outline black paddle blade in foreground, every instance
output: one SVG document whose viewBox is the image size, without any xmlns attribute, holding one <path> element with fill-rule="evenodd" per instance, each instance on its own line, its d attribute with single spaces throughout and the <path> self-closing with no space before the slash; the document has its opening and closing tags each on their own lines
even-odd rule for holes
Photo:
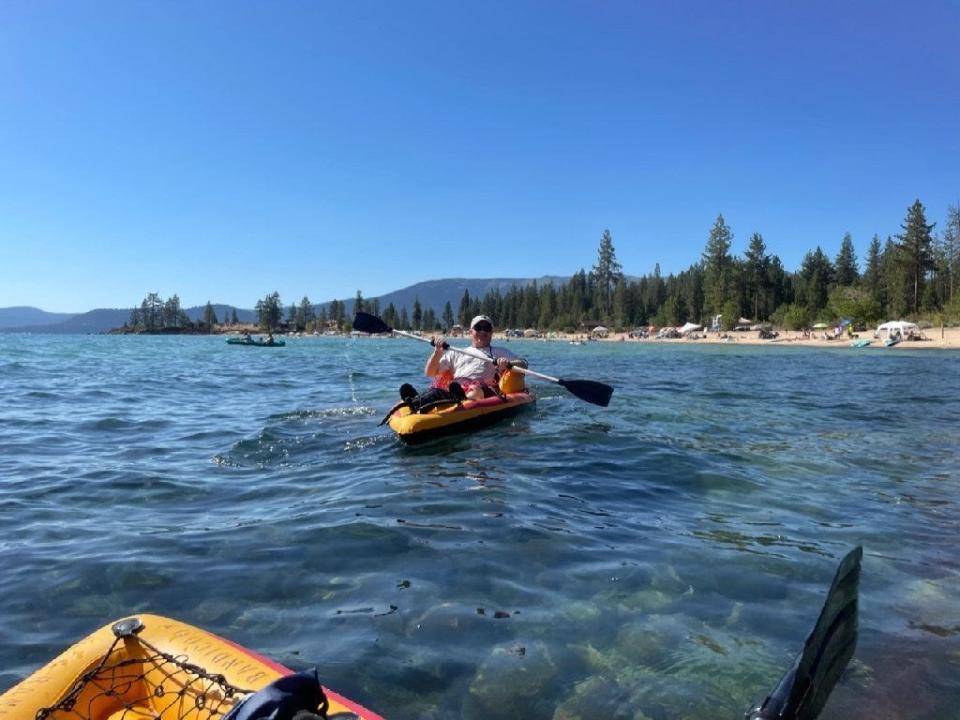
<svg viewBox="0 0 960 720">
<path fill-rule="evenodd" d="M 579 380 L 559 379 L 559 384 L 565 388 L 574 395 L 583 400 L 604 407 L 608 406 L 614 389 L 610 386 L 596 381 L 586 380 Z"/>
<path fill-rule="evenodd" d="M 391 333 L 393 329 L 377 316 L 362 311 L 357 312 L 353 324 L 353 328 L 358 331 L 373 334 L 378 334 Z"/>
<path fill-rule="evenodd" d="M 841 561 L 816 625 L 807 639 L 802 652 L 771 694 L 761 705 L 750 710 L 745 716 L 746 720 L 813 720 L 817 717 L 855 650 L 857 638 L 859 582 L 863 548 L 858 546 Z"/>
</svg>

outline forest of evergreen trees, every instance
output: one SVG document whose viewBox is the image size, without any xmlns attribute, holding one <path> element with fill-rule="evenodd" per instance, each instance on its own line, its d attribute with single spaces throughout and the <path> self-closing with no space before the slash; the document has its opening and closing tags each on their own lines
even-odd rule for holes
<svg viewBox="0 0 960 720">
<path fill-rule="evenodd" d="M 892 318 L 951 324 L 960 321 L 960 208 L 950 205 L 942 233 L 936 236 L 919 199 L 907 211 L 900 234 L 885 239 L 873 236 L 861 269 L 850 233 L 843 236 L 838 253 L 832 260 L 819 246 L 806 254 L 798 271 L 788 273 L 778 256 L 769 252 L 761 233 L 752 234 L 743 257 L 731 254 L 733 234 L 720 214 L 711 229 L 701 258 L 684 272 L 663 277 L 658 265 L 653 274 L 629 281 L 621 270 L 609 230 L 601 237 L 596 263 L 589 272 L 580 270 L 564 285 L 515 287 L 502 294 L 496 290 L 479 299 L 464 294 L 455 315 L 448 303 L 441 318 L 388 306 L 383 312 L 385 322 L 398 328 L 431 330 L 450 327 L 453 320 L 465 327 L 474 314 L 490 314 L 499 328 L 535 328 L 541 331 L 577 331 L 599 323 L 619 331 L 642 326 L 678 326 L 690 321 L 708 326 L 715 315 L 722 315 L 722 328 L 731 329 L 742 316 L 754 322 L 768 321 L 779 327 L 796 331 L 820 321 L 831 323 L 843 318 L 868 325 Z"/>
<path fill-rule="evenodd" d="M 960 208 L 950 205 L 942 231 L 934 234 L 935 223 L 928 223 L 924 206 L 917 200 L 907 211 L 900 234 L 882 239 L 873 236 L 861 268 L 850 233 L 843 236 L 838 253 L 831 259 L 819 246 L 806 254 L 797 272 L 787 272 L 778 256 L 769 252 L 761 233 L 752 233 L 743 256 L 732 255 L 733 234 L 721 214 L 713 224 L 701 258 L 685 271 L 663 277 L 657 264 L 654 274 L 631 280 L 623 274 L 609 230 L 601 236 L 596 263 L 589 272 L 581 269 L 567 283 L 516 286 L 503 293 L 496 289 L 479 298 L 464 294 L 455 310 L 448 301 L 440 315 L 416 301 L 412 308 L 380 307 L 378 299 L 366 300 L 358 290 L 351 309 L 338 299 L 318 307 L 305 296 L 285 311 L 276 291 L 256 303 L 258 326 L 265 331 L 288 329 L 306 332 L 349 329 L 354 311 L 363 310 L 381 316 L 387 324 L 404 330 L 447 331 L 456 324 L 466 327 L 471 316 L 489 314 L 499 328 L 535 328 L 541 331 L 577 331 L 600 324 L 619 331 L 648 325 L 677 326 L 690 321 L 708 326 L 715 315 L 722 315 L 722 328 L 729 329 L 742 317 L 792 330 L 844 318 L 867 326 L 890 318 L 950 324 L 960 321 Z M 187 325 L 195 331 L 211 331 L 219 322 L 209 302 L 201 322 L 193 323 L 182 313 L 177 296 L 165 301 L 152 292 L 132 314 L 129 325 L 133 331 L 155 332 Z M 237 324 L 236 312 L 222 324 Z"/>
</svg>

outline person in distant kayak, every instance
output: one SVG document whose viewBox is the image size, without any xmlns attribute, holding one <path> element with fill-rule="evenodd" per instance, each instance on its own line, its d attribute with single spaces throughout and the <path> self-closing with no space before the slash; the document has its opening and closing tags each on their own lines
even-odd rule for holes
<svg viewBox="0 0 960 720">
<path fill-rule="evenodd" d="M 273 345 L 274 343 L 274 338 L 272 334 L 273 333 L 268 333 L 268 337 L 266 341 L 267 346 L 268 345 Z"/>
<path fill-rule="evenodd" d="M 496 395 L 499 378 L 513 365 L 526 368 L 528 362 L 505 348 L 491 345 L 493 326 L 491 319 L 485 315 L 476 315 L 470 323 L 471 347 L 488 358 L 491 362 L 457 352 L 452 349 L 444 351 L 444 339 L 441 335 L 433 337 L 434 351 L 428 359 L 424 371 L 428 377 L 436 378 L 435 386 L 442 388 L 456 382 L 469 400 Z"/>
</svg>

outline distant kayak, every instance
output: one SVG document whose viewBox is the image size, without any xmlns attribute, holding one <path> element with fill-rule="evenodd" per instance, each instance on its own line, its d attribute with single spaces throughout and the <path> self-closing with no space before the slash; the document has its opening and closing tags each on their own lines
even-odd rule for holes
<svg viewBox="0 0 960 720">
<path fill-rule="evenodd" d="M 261 347 L 283 347 L 286 343 L 282 340 L 270 342 L 259 340 L 240 338 L 228 338 L 226 342 L 232 345 L 243 345 Z"/>
<path fill-rule="evenodd" d="M 535 396 L 528 391 L 507 394 L 502 398 L 497 396 L 476 400 L 466 400 L 460 403 L 452 402 L 433 407 L 425 412 L 414 412 L 409 406 L 401 405 L 394 409 L 388 420 L 390 426 L 405 443 L 415 444 L 453 433 L 468 432 L 482 428 L 502 419 L 513 416 L 535 404 Z"/>
<path fill-rule="evenodd" d="M 296 674 L 281 665 L 207 631 L 166 617 L 144 614 L 107 625 L 72 646 L 55 659 L 0 696 L 0 707 L 5 720 L 35 720 L 39 718 L 81 718 L 85 720 L 116 720 L 120 718 L 153 718 L 157 720 L 185 720 L 207 718 L 267 717 L 271 705 L 281 701 L 290 718 L 297 711 L 312 713 L 303 717 L 347 717 L 362 720 L 383 720 L 380 716 L 321 686 L 314 672 Z M 265 705 L 268 712 L 257 713 Z"/>
<path fill-rule="evenodd" d="M 851 347 L 857 348 L 861 348 L 870 346 L 872 341 L 864 339 L 856 340 L 851 342 Z"/>
</svg>

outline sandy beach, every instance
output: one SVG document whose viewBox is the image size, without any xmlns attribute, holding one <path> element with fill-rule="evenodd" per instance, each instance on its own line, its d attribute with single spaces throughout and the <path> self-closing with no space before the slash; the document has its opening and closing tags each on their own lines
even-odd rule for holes
<svg viewBox="0 0 960 720">
<path fill-rule="evenodd" d="M 610 333 L 606 338 L 596 338 L 601 342 L 654 343 L 681 344 L 719 344 L 764 345 L 777 344 L 793 346 L 836 348 L 841 347 L 853 350 L 878 350 L 893 351 L 905 349 L 960 349 L 960 327 L 924 329 L 922 335 L 927 339 L 903 341 L 893 347 L 886 347 L 881 339 L 874 338 L 874 330 L 868 330 L 855 334 L 855 339 L 872 341 L 869 346 L 862 348 L 855 348 L 850 344 L 855 340 L 845 335 L 836 339 L 827 339 L 822 331 L 816 332 L 806 339 L 800 331 L 781 331 L 776 339 L 760 339 L 758 331 L 751 331 L 718 333 L 701 333 L 696 337 L 668 339 L 658 339 L 654 337 L 638 339 L 628 337 L 627 333 Z M 560 336 L 545 339 L 556 342 L 566 342 L 587 341 L 587 335 L 561 334 Z M 496 338 L 500 341 L 510 340 L 498 332 Z"/>
</svg>

